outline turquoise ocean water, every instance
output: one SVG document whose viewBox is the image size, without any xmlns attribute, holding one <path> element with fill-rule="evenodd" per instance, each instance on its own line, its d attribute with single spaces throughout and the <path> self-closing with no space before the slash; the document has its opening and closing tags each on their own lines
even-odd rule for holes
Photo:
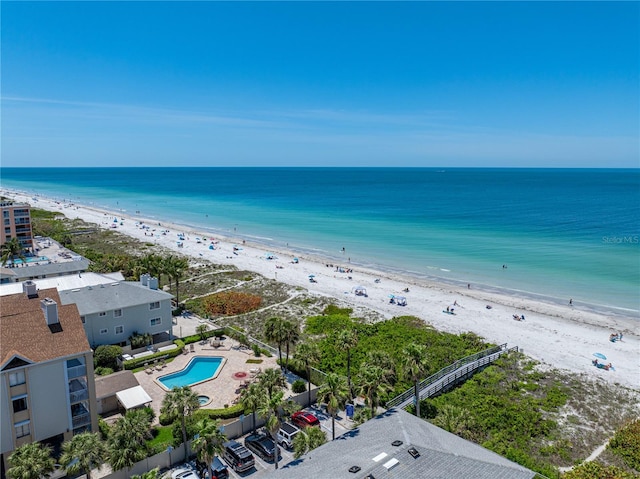
<svg viewBox="0 0 640 479">
<path fill-rule="evenodd" d="M 525 296 L 543 296 L 546 300 L 566 304 L 569 298 L 594 308 L 638 317 L 640 308 L 640 170 L 583 169 L 287 168 L 2 168 L 1 186 L 83 204 L 169 221 L 278 247 L 287 245 L 296 252 L 321 254 L 335 261 L 413 275 Z"/>
</svg>

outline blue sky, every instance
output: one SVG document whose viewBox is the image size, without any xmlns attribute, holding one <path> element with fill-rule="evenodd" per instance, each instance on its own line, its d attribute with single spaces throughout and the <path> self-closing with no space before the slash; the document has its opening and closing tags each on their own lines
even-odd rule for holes
<svg viewBox="0 0 640 479">
<path fill-rule="evenodd" d="M 640 45 L 638 24 L 640 9 L 638 2 L 62 2 L 5 2 L 1 2 L 2 166 L 506 166 L 639 167 Z"/>
</svg>

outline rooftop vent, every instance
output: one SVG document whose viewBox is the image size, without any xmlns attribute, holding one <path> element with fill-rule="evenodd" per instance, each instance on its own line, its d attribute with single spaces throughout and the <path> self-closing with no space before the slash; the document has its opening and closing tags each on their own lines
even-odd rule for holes
<svg viewBox="0 0 640 479">
<path fill-rule="evenodd" d="M 393 458 L 392 458 L 383 465 L 387 470 L 389 470 L 396 466 L 399 462 L 397 459 Z"/>
<path fill-rule="evenodd" d="M 149 289 L 156 290 L 158 289 L 158 278 L 154 277 L 150 277 L 148 280 L 148 285 Z"/>
<path fill-rule="evenodd" d="M 368 474 L 364 479 L 375 479 L 375 478 L 372 474 Z"/>
<path fill-rule="evenodd" d="M 31 299 L 37 297 L 38 295 L 37 290 L 37 286 L 33 281 L 29 280 L 23 282 L 23 292 L 26 294 L 27 298 Z"/>
<path fill-rule="evenodd" d="M 391 445 L 397 447 L 403 444 L 403 441 L 397 440 L 396 440 L 392 442 Z"/>
<path fill-rule="evenodd" d="M 420 453 L 413 447 L 408 449 L 409 454 L 414 458 L 416 458 L 420 457 Z"/>
<path fill-rule="evenodd" d="M 148 281 L 150 277 L 151 276 L 147 273 L 145 273 L 140 276 L 140 281 L 143 286 L 148 286 Z"/>
<path fill-rule="evenodd" d="M 362 469 L 358 466 L 352 466 L 347 470 L 351 473 L 356 473 L 360 471 Z"/>
<path fill-rule="evenodd" d="M 43 311 L 47 325 L 51 326 L 52 325 L 59 323 L 57 303 L 53 299 L 49 298 L 44 298 L 46 299 L 41 300 L 41 308 Z"/>
<path fill-rule="evenodd" d="M 387 457 L 387 454 L 383 452 L 373 458 L 374 463 L 375 462 L 378 462 Z"/>
</svg>

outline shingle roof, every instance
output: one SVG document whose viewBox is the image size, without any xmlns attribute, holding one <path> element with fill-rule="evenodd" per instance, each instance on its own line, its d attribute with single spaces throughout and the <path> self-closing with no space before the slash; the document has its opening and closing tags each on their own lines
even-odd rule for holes
<svg viewBox="0 0 640 479">
<path fill-rule="evenodd" d="M 80 314 L 84 315 L 134 306 L 146 303 L 171 299 L 172 295 L 163 291 L 151 289 L 137 282 L 116 282 L 113 283 L 74 289 L 60 292 L 60 297 L 63 304 L 69 304 L 73 303 L 77 304 Z"/>
<path fill-rule="evenodd" d="M 30 299 L 23 293 L 4 296 L 0 299 L 0 368 L 16 356 L 35 362 L 45 361 L 61 357 L 89 352 L 90 348 L 76 304 L 62 305 L 56 288 L 39 290 L 38 297 Z M 60 327 L 58 332 L 54 332 L 47 324 L 40 301 L 45 298 L 53 299 L 57 304 Z"/>
<path fill-rule="evenodd" d="M 316 479 L 363 479 L 369 474 L 378 479 L 398 479 L 402 478 L 423 479 L 467 478 L 482 479 L 532 479 L 535 473 L 480 446 L 454 435 L 404 411 L 392 409 L 355 429 L 316 449 L 276 471 L 266 474 L 263 479 L 312 477 Z M 357 466 L 361 469 L 356 473 L 349 472 L 350 466 Z M 409 451 L 413 447 L 420 455 L 414 458 Z M 395 447 L 391 443 L 396 440 L 403 442 Z M 388 469 L 389 461 L 398 463 Z"/>
<path fill-rule="evenodd" d="M 132 372 L 128 370 L 124 370 L 106 376 L 96 377 L 95 382 L 97 400 L 107 397 L 114 396 L 116 393 L 140 385 Z"/>
</svg>

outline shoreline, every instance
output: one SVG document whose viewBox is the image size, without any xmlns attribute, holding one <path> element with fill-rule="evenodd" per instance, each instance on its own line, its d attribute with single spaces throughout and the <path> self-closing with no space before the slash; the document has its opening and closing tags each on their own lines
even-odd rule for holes
<svg viewBox="0 0 640 479">
<path fill-rule="evenodd" d="M 389 318 L 402 315 L 414 315 L 439 330 L 455 333 L 472 332 L 493 343 L 519 347 L 527 355 L 549 366 L 620 384 L 638 390 L 640 386 L 640 353 L 637 317 L 617 311 L 596 311 L 578 302 L 572 306 L 553 303 L 524 292 L 469 288 L 436 278 L 420 278 L 408 272 L 382 271 L 352 263 L 312 253 L 266 245 L 242 235 L 233 236 L 188 225 L 165 222 L 160 218 L 147 218 L 122 210 L 114 212 L 97 207 L 68 202 L 64 203 L 39 195 L 36 204 L 28 194 L 2 188 L 4 194 L 42 209 L 59 212 L 70 218 L 78 218 L 106 229 L 111 227 L 112 217 L 122 218 L 123 224 L 113 229 L 144 242 L 152 242 L 145 232 L 155 229 L 170 230 L 165 236 L 154 232 L 153 242 L 175 252 L 189 256 L 196 261 L 201 258 L 215 263 L 232 265 L 296 287 L 302 287 L 313 293 L 331 297 L 354 306 L 369 308 Z M 615 368 L 615 372 L 597 369 L 590 363 L 594 352 L 603 352 Z M 408 304 L 404 307 L 389 303 L 389 294 L 406 297 Z M 623 332 L 623 342 L 612 343 L 607 339 L 612 332 Z M 358 296 L 353 293 L 354 286 L 365 286 L 368 296 Z M 183 248 L 177 245 L 177 232 L 185 233 Z M 353 269 L 351 273 L 337 272 L 336 266 Z M 212 236 L 217 242 L 215 251 L 208 248 Z M 456 315 L 443 314 L 447 307 L 454 307 Z M 524 321 L 514 321 L 514 314 L 527 316 Z M 142 230 L 135 222 L 143 222 L 150 230 Z M 317 282 L 309 283 L 309 275 L 314 275 Z M 267 253 L 273 253 L 277 259 L 267 259 Z M 300 258 L 298 264 L 291 263 L 294 257 Z M 234 244 L 242 249 L 233 251 Z"/>
</svg>

